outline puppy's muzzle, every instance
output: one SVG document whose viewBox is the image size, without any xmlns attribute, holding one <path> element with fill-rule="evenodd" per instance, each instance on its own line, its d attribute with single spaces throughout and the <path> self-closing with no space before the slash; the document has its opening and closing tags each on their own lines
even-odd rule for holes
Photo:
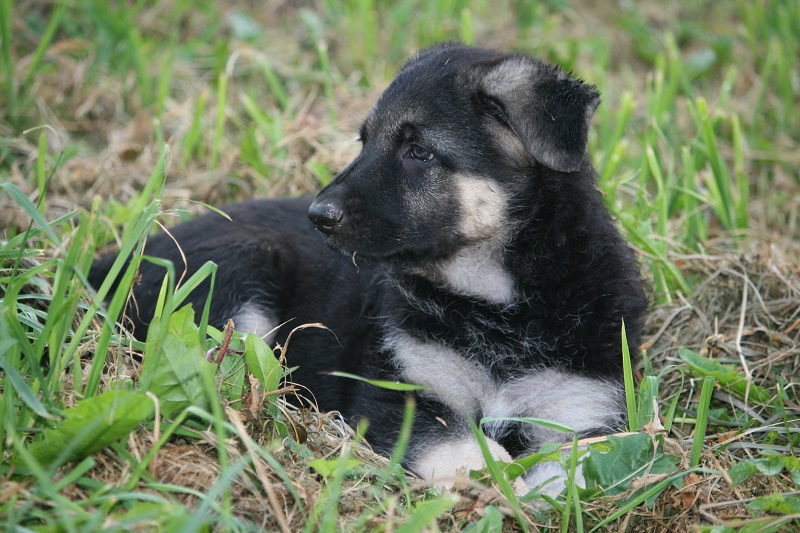
<svg viewBox="0 0 800 533">
<path fill-rule="evenodd" d="M 332 203 L 315 201 L 309 208 L 308 215 L 312 222 L 319 231 L 326 235 L 330 235 L 336 231 L 341 224 L 344 214 L 341 208 Z"/>
</svg>

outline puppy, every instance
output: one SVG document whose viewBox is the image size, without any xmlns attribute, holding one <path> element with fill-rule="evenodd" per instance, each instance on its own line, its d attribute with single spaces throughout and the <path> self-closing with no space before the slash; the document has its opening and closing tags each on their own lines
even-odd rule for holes
<svg viewBox="0 0 800 533">
<path fill-rule="evenodd" d="M 446 485 L 463 468 L 481 468 L 485 460 L 471 429 L 470 420 L 534 417 L 560 422 L 584 437 L 607 434 L 623 427 L 626 418 L 622 377 L 621 328 L 624 320 L 631 353 L 638 354 L 641 320 L 647 304 L 636 259 L 613 224 L 595 185 L 595 174 L 586 150 L 591 118 L 600 101 L 597 89 L 536 58 L 446 43 L 421 52 L 403 67 L 360 127 L 361 154 L 313 199 L 254 200 L 225 208 L 232 222 L 212 212 L 171 230 L 186 256 L 189 275 L 210 259 L 219 265 L 209 321 L 220 328 L 231 317 L 239 330 L 264 335 L 278 327 L 271 341 L 282 343 L 296 325 L 321 321 L 329 330 L 305 330 L 294 335 L 287 356 L 292 380 L 310 388 L 322 410 L 339 410 L 350 423 L 369 420 L 368 439 L 377 451 L 388 454 L 394 448 L 407 395 L 416 399 L 415 419 L 404 465 L 422 477 Z M 491 454 L 506 461 L 537 451 L 543 443 L 568 440 L 572 436 L 532 424 L 507 420 L 483 423 Z M 141 282 L 133 288 L 139 308 L 128 310 L 137 337 L 144 338 L 165 271 L 147 261 L 141 265 Z M 420 391 L 402 393 L 331 375 L 332 370 L 424 386 Z M 173 240 L 161 234 L 149 240 L 145 253 L 184 264 Z M 99 285 L 113 257 L 95 263 L 89 278 Z M 541 467 L 525 474 L 525 482 L 535 486 L 553 472 Z M 201 307 L 210 288 L 207 282 L 189 297 L 195 308 Z"/>
</svg>

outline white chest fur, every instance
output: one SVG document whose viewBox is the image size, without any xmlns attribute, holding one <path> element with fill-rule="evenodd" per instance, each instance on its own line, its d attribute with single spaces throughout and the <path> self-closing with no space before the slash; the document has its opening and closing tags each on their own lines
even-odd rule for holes
<svg viewBox="0 0 800 533">
<path fill-rule="evenodd" d="M 609 419 L 618 414 L 622 391 L 618 385 L 607 381 L 549 368 L 530 369 L 506 381 L 499 381 L 484 367 L 476 362 L 465 359 L 462 355 L 447 346 L 420 341 L 402 332 L 392 336 L 386 341 L 407 382 L 428 387 L 427 392 L 449 407 L 470 417 L 532 417 L 550 420 L 567 426 L 577 432 L 603 427 Z M 539 440 L 564 440 L 557 432 L 538 427 L 536 431 Z"/>
</svg>

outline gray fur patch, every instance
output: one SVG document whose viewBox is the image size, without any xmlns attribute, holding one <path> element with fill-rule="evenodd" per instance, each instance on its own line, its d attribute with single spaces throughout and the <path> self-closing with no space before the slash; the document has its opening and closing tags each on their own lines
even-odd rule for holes
<svg viewBox="0 0 800 533">
<path fill-rule="evenodd" d="M 278 321 L 263 309 L 261 306 L 248 302 L 241 306 L 233 318 L 236 330 L 242 332 L 255 334 L 261 336 L 267 344 L 272 344 L 279 325 Z"/>
<path fill-rule="evenodd" d="M 402 332 L 396 332 L 385 337 L 385 347 L 391 351 L 405 381 L 430 388 L 424 394 L 430 394 L 457 412 L 465 412 L 469 415 L 495 418 L 516 417 L 534 417 L 553 421 L 569 427 L 578 433 L 608 427 L 609 423 L 624 416 L 621 410 L 623 391 L 618 384 L 555 369 L 533 369 L 515 379 L 502 382 L 495 379 L 486 368 L 461 356 L 458 352 L 444 345 L 422 341 Z M 567 435 L 559 431 L 528 424 L 525 431 L 533 448 L 545 442 L 564 441 Z M 487 435 L 498 440 L 508 427 L 502 420 L 486 424 Z"/>
</svg>

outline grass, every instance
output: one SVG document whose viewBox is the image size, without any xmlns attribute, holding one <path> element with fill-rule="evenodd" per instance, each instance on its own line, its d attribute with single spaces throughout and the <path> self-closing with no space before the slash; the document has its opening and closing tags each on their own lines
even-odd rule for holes
<svg viewBox="0 0 800 533">
<path fill-rule="evenodd" d="M 796 2 L 651 3 L 513 2 L 442 0 L 277 2 L 254 9 L 223 0 L 110 3 L 93 0 L 42 2 L 0 0 L 0 422 L 2 437 L 0 517 L 8 530 L 345 530 L 596 531 L 788 531 L 800 528 L 800 403 L 797 380 L 800 352 L 800 169 L 798 100 L 800 8 Z M 511 466 L 493 462 L 458 493 L 438 492 L 401 471 L 402 447 L 390 458 L 375 456 L 359 436 L 328 414 L 293 408 L 283 398 L 292 391 L 279 381 L 281 351 L 234 335 L 219 369 L 203 360 L 207 351 L 224 343 L 225 333 L 206 327 L 207 306 L 190 314 L 179 306 L 189 287 L 215 274 L 212 263 L 188 281 L 174 268 L 165 282 L 159 316 L 146 342 L 136 342 L 117 322 L 136 269 L 115 264 L 125 275 L 119 289 L 88 290 L 85 275 L 93 257 L 110 247 L 140 253 L 146 234 L 214 206 L 246 198 L 314 193 L 355 155 L 357 123 L 406 57 L 426 44 L 451 39 L 528 52 L 556 62 L 599 86 L 603 96 L 590 141 L 602 193 L 627 238 L 638 249 L 655 304 L 648 319 L 644 362 L 625 376 L 632 433 L 559 451 L 552 446 Z M 588 483 L 556 498 L 513 494 L 513 479 L 537 461 L 561 456 L 570 472 L 581 459 Z"/>
</svg>

